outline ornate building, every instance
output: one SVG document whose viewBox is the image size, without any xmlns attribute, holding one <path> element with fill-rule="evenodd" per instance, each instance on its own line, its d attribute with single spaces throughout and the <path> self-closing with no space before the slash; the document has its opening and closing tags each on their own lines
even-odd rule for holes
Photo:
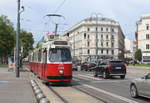
<svg viewBox="0 0 150 103">
<path fill-rule="evenodd" d="M 83 20 L 64 33 L 63 38 L 67 39 L 69 41 L 72 48 L 72 56 L 77 59 L 83 61 L 85 61 L 91 59 L 97 59 L 95 58 L 101 59 L 106 58 L 123 59 L 124 57 L 124 47 L 125 49 L 124 42 L 124 35 L 118 22 L 115 21 L 107 18 L 88 18 Z"/>
</svg>

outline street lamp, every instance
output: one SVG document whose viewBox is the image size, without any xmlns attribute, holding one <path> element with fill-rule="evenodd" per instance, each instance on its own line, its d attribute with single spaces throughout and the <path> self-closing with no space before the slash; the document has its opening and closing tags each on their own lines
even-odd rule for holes
<svg viewBox="0 0 150 103">
<path fill-rule="evenodd" d="M 59 17 L 63 17 L 64 21 L 65 19 L 65 17 L 59 14 L 48 14 L 45 16 L 52 17 L 50 16 Z M 59 23 L 58 25 L 58 23 L 54 23 L 55 25 L 55 35 L 57 35 L 57 31 Z"/>
<path fill-rule="evenodd" d="M 95 22 L 96 26 L 95 39 L 96 53 L 96 60 L 98 60 L 98 22 L 99 16 L 103 17 L 104 16 L 100 13 L 92 13 L 91 16 L 91 20 L 92 20 L 92 16 L 95 16 L 95 18 L 93 18 L 94 21 L 96 18 L 96 24 Z"/>
<path fill-rule="evenodd" d="M 22 8 L 21 6 L 22 10 L 20 10 L 20 0 L 17 1 L 18 6 L 17 4 L 18 8 L 17 9 L 17 26 L 16 39 L 16 77 L 20 77 L 20 73 L 19 68 L 20 60 L 19 55 L 20 57 L 19 53 L 20 54 L 19 50 L 20 52 L 20 39 L 19 41 L 20 35 L 20 14 L 24 11 L 24 7 L 22 5 Z"/>
</svg>

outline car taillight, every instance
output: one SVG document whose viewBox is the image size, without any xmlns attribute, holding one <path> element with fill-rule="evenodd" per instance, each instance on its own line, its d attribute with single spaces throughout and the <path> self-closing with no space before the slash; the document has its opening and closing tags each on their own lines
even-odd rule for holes
<svg viewBox="0 0 150 103">
<path fill-rule="evenodd" d="M 112 65 L 110 64 L 108 67 L 109 71 L 110 70 L 112 69 Z"/>
</svg>

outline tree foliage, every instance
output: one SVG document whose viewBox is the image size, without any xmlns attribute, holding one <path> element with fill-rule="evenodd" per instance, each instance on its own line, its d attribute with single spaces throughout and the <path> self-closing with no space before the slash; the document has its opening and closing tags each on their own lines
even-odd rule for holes
<svg viewBox="0 0 150 103">
<path fill-rule="evenodd" d="M 12 54 L 13 53 L 13 49 L 15 44 L 15 38 L 14 40 L 15 32 L 13 26 L 9 19 L 8 20 L 7 16 L 2 15 L 1 17 L 0 15 L 0 58 L 6 58 L 7 56 Z"/>
<path fill-rule="evenodd" d="M 142 59 L 142 54 L 141 49 L 138 49 L 135 53 L 135 59 L 139 61 L 143 60 Z"/>
<path fill-rule="evenodd" d="M 34 41 L 32 33 L 22 30 L 21 33 L 21 45 L 23 48 L 23 58 L 27 56 L 30 49 L 31 51 L 33 49 L 33 45 Z"/>
<path fill-rule="evenodd" d="M 0 60 L 3 59 L 2 61 L 6 61 L 8 56 L 13 55 L 14 53 L 14 49 L 16 45 L 15 46 L 16 41 L 15 43 L 16 31 L 14 29 L 13 25 L 10 21 L 7 16 L 1 15 L 0 18 Z M 33 48 L 33 46 L 32 46 L 34 42 L 33 36 L 32 33 L 28 32 L 24 30 L 21 30 L 20 35 L 21 47 L 23 47 L 23 57 L 26 57 L 28 54 L 29 50 Z"/>
</svg>

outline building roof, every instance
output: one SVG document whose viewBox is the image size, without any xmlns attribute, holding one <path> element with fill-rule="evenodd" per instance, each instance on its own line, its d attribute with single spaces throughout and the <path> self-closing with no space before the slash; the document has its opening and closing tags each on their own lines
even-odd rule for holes
<svg viewBox="0 0 150 103">
<path fill-rule="evenodd" d="M 75 25 L 64 33 L 64 35 L 67 35 L 67 33 L 72 31 L 80 26 L 82 26 L 82 25 L 87 23 L 88 22 L 94 22 L 92 21 L 96 22 L 97 19 L 98 21 L 99 22 L 110 22 L 109 26 L 110 25 L 117 25 L 118 27 L 119 23 L 116 21 L 108 18 L 102 17 L 97 17 L 99 18 L 95 17 L 89 17 L 87 18 L 86 18 Z M 106 25 L 104 23 L 101 24 L 104 25 L 102 24 Z"/>
</svg>

